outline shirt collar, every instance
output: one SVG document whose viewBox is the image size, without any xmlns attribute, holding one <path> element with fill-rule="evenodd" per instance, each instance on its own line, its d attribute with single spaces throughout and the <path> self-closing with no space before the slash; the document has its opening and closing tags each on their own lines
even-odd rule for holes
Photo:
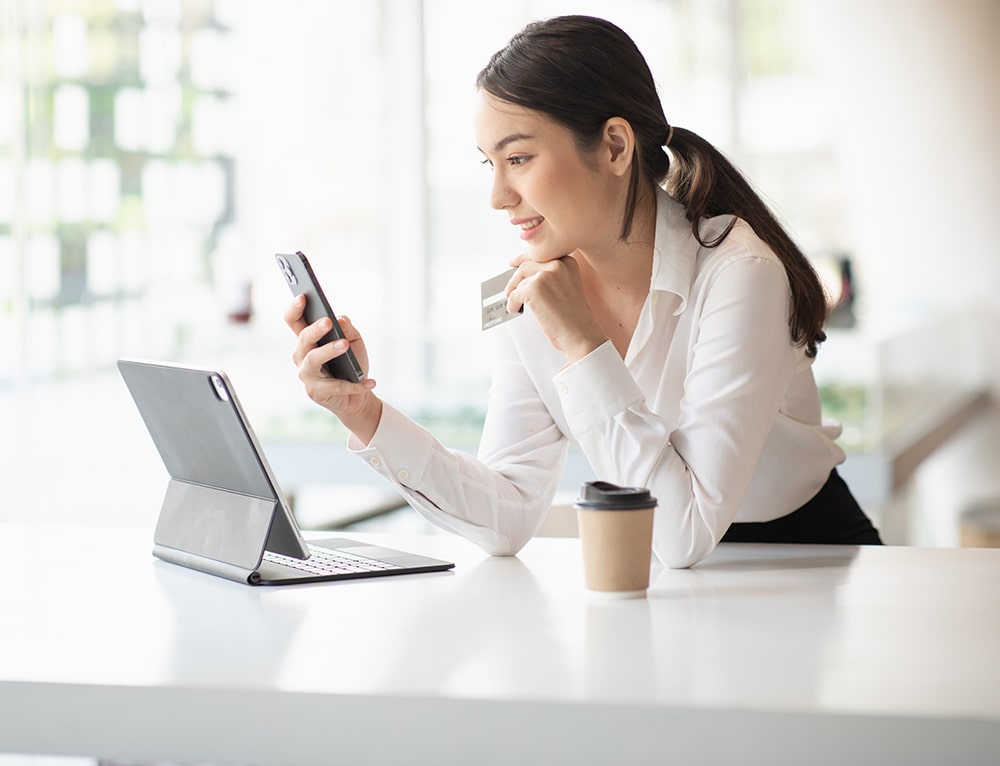
<svg viewBox="0 0 1000 766">
<path fill-rule="evenodd" d="M 672 292 L 681 299 L 673 315 L 679 315 L 685 310 L 691 287 L 696 277 L 699 253 L 702 247 L 694 236 L 691 225 L 685 215 L 685 207 L 657 185 L 657 217 L 654 244 L 652 276 L 650 290 Z M 709 242 L 722 234 L 734 218 L 730 215 L 723 215 L 702 220 L 701 233 Z"/>
<path fill-rule="evenodd" d="M 652 268 L 651 291 L 663 291 L 675 293 L 680 299 L 675 315 L 681 314 L 685 309 L 690 289 L 695 276 L 698 251 L 700 247 L 685 216 L 685 208 L 660 187 L 656 187 L 657 211 Z"/>
</svg>

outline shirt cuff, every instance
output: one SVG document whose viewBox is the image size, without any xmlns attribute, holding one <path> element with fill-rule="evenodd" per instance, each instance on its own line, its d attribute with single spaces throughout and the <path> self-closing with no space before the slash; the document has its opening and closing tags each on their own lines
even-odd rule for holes
<svg viewBox="0 0 1000 766">
<path fill-rule="evenodd" d="M 614 418 L 624 411 L 643 400 L 643 394 L 610 339 L 581 359 L 560 370 L 553 378 L 566 417 L 574 436 L 578 437 Z"/>
<path fill-rule="evenodd" d="M 374 470 L 394 483 L 409 488 L 418 487 L 424 475 L 436 440 L 430 433 L 384 401 L 379 425 L 367 447 L 353 435 L 348 440 L 348 450 L 369 464 Z"/>
</svg>

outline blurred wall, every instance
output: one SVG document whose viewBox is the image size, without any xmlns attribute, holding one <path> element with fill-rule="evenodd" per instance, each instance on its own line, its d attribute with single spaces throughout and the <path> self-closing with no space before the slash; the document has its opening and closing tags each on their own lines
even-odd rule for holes
<svg viewBox="0 0 1000 766">
<path fill-rule="evenodd" d="M 851 230 L 845 240 L 852 243 L 857 257 L 862 319 L 870 327 L 885 331 L 960 312 L 973 315 L 982 337 L 973 339 L 977 361 L 986 364 L 994 388 L 1000 383 L 1000 293 L 1000 51 L 1000 2 L 993 0 L 814 0 L 823 71 L 830 89 L 837 151 L 849 200 Z"/>
</svg>

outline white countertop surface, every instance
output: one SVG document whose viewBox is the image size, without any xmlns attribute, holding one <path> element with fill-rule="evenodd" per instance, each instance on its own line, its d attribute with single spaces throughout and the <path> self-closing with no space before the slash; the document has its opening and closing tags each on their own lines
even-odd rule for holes
<svg viewBox="0 0 1000 766">
<path fill-rule="evenodd" d="M 671 753 L 693 762 L 842 763 L 880 753 L 882 763 L 995 762 L 1000 746 L 1000 550 L 726 545 L 693 570 L 654 570 L 648 599 L 608 603 L 584 591 L 577 539 L 536 539 L 517 558 L 490 558 L 463 540 L 446 535 L 419 536 L 351 535 L 457 562 L 454 572 L 257 589 L 157 561 L 150 555 L 152 531 L 144 528 L 0 523 L 0 751 L 263 764 L 335 763 L 365 756 L 371 764 L 403 759 L 408 763 L 654 763 Z"/>
</svg>

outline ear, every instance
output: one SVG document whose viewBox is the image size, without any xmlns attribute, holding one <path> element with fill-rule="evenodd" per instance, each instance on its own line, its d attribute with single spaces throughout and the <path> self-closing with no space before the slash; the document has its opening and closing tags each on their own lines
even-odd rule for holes
<svg viewBox="0 0 1000 766">
<path fill-rule="evenodd" d="M 612 117 L 605 122 L 603 130 L 603 142 L 606 148 L 604 155 L 607 159 L 608 166 L 616 176 L 624 176 L 630 172 L 635 146 L 635 139 L 633 130 L 629 122 L 623 118 L 617 117 Z"/>
</svg>

